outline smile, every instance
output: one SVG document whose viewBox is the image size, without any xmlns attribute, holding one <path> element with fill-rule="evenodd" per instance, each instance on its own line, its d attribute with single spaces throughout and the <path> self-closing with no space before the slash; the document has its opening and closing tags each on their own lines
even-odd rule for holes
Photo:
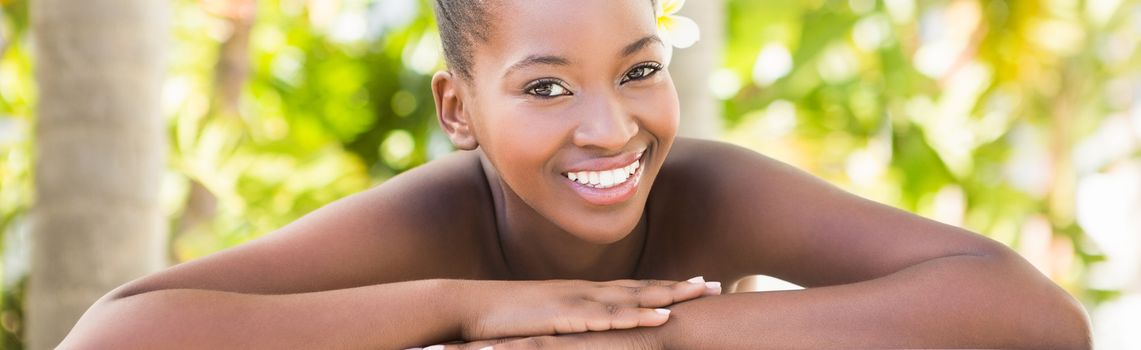
<svg viewBox="0 0 1141 350">
<path fill-rule="evenodd" d="M 621 203 L 633 198 L 637 192 L 640 179 L 646 164 L 643 151 L 637 153 L 632 161 L 626 164 L 608 169 L 571 171 L 562 174 L 570 188 L 588 203 L 598 206 L 606 206 Z"/>
<path fill-rule="evenodd" d="M 598 171 L 589 171 L 569 172 L 564 174 L 568 179 L 589 187 L 603 189 L 609 188 L 626 182 L 636 173 L 640 166 L 641 153 L 636 160 L 625 166 L 613 169 Z"/>
</svg>

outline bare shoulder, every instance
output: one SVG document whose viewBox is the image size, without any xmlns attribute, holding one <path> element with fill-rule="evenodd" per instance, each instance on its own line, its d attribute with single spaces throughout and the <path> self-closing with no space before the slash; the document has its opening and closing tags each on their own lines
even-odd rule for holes
<svg viewBox="0 0 1141 350">
<path fill-rule="evenodd" d="M 679 140 L 675 145 L 654 187 L 651 203 L 651 215 L 658 227 L 667 227 L 676 247 L 664 247 L 687 253 L 691 261 L 714 260 L 713 267 L 735 276 L 762 274 L 778 277 L 805 286 L 816 286 L 849 283 L 883 276 L 921 261 L 957 254 L 980 255 L 1008 254 L 1009 250 L 995 242 L 963 229 L 935 222 L 898 209 L 856 196 L 798 169 L 745 148 L 713 141 Z"/>
<path fill-rule="evenodd" d="M 756 196 L 755 192 L 759 187 L 768 186 L 781 181 L 772 172 L 788 171 L 788 166 L 746 148 L 718 141 L 677 138 L 653 186 L 648 206 L 650 226 L 653 231 L 647 252 L 653 254 L 659 252 L 667 258 L 654 259 L 658 264 L 673 265 L 684 262 L 683 266 L 673 266 L 670 275 L 697 274 L 728 281 L 756 273 L 752 266 L 739 266 L 715 257 L 726 257 L 744 243 L 740 236 L 749 235 L 759 229 L 754 221 L 748 219 L 755 216 L 750 211 L 770 199 Z"/>
<path fill-rule="evenodd" d="M 184 288 L 267 294 L 295 293 L 346 288 L 406 280 L 436 278 L 479 278 L 488 273 L 487 257 L 484 231 L 495 226 L 490 220 L 489 194 L 475 153 L 456 153 L 408 171 L 370 189 L 329 204 L 276 231 L 250 242 L 153 274 L 120 287 L 113 295 L 122 297 L 154 290 Z"/>
<path fill-rule="evenodd" d="M 756 151 L 733 144 L 717 141 L 679 138 L 674 144 L 659 176 L 664 191 L 694 201 L 712 201 L 719 204 L 705 208 L 717 212 L 724 212 L 731 209 L 754 209 L 756 205 L 768 200 L 792 200 L 786 196 L 798 194 L 807 195 L 811 192 L 844 192 L 830 184 L 790 165 L 764 155 Z"/>
<path fill-rule="evenodd" d="M 702 179 L 712 179 L 717 180 L 721 176 L 737 175 L 739 173 L 730 170 L 738 170 L 743 167 L 751 168 L 755 171 L 758 166 L 780 170 L 789 166 L 749 149 L 729 143 L 717 141 L 685 138 L 678 138 L 672 147 L 663 169 L 663 175 L 669 174 L 672 178 L 680 175 L 691 181 Z M 703 169 L 718 170 L 716 174 Z"/>
<path fill-rule="evenodd" d="M 712 215 L 725 209 L 724 201 L 738 198 L 748 192 L 741 190 L 785 186 L 789 180 L 810 181 L 817 181 L 790 166 L 749 149 L 723 142 L 706 140 L 679 138 L 674 144 L 655 184 L 654 197 L 669 196 L 673 199 L 712 204 L 701 207 L 685 207 L 686 210 L 704 213 L 703 210 L 710 210 Z"/>
</svg>

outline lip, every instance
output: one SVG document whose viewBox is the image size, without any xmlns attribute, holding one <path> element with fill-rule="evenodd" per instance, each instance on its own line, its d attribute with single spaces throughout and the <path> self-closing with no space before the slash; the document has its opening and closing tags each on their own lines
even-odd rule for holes
<svg viewBox="0 0 1141 350">
<path fill-rule="evenodd" d="M 632 163 L 636 160 L 639 160 L 640 164 L 639 168 L 629 178 L 626 182 L 609 188 L 596 188 L 587 186 L 571 180 L 565 176 L 559 174 L 563 181 L 577 194 L 584 200 L 589 203 L 598 206 L 607 206 L 625 202 L 632 198 L 637 192 L 642 175 L 646 166 L 645 150 L 635 153 L 630 153 L 635 157 L 623 157 L 617 158 L 623 160 L 614 165 L 604 165 L 612 168 L 600 168 L 597 170 L 586 169 L 582 170 L 571 170 L 567 172 L 582 171 L 594 171 L 603 170 L 620 167 Z"/>
<path fill-rule="evenodd" d="M 615 169 L 631 164 L 635 160 L 640 158 L 649 147 L 643 147 L 641 150 L 611 157 L 590 159 L 574 163 L 563 171 L 562 174 L 573 172 L 586 171 L 599 171 Z"/>
</svg>

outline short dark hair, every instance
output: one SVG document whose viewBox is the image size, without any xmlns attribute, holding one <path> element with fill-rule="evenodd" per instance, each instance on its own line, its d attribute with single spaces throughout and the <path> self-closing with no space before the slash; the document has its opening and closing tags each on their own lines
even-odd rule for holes
<svg viewBox="0 0 1141 350">
<path fill-rule="evenodd" d="M 491 21 L 488 20 L 488 0 L 435 0 L 435 10 L 439 32 L 443 47 L 445 59 L 450 70 L 468 80 L 472 77 L 471 67 L 473 63 L 473 45 L 475 41 L 486 42 L 489 38 Z"/>
<path fill-rule="evenodd" d="M 472 78 L 472 67 L 474 58 L 473 47 L 476 41 L 485 42 L 490 38 L 493 23 L 488 18 L 493 9 L 488 8 L 497 3 L 497 0 L 435 0 L 435 11 L 439 33 L 441 38 L 445 59 L 450 70 L 465 79 Z M 656 6 L 657 0 L 650 0 L 652 6 Z"/>
</svg>

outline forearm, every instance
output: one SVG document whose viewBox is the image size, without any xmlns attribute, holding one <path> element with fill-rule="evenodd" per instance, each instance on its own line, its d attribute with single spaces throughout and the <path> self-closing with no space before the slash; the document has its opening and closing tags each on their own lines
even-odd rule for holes
<svg viewBox="0 0 1141 350">
<path fill-rule="evenodd" d="M 144 348 L 275 348 L 404 348 L 459 338 L 461 321 L 456 311 L 459 301 L 451 291 L 459 281 L 441 280 L 424 280 L 309 293 L 277 295 L 257 295 L 201 290 L 179 289 L 154 291 L 114 300 L 100 301 L 87 312 L 62 344 L 61 348 L 112 348 L 121 349 Z"/>
<path fill-rule="evenodd" d="M 1073 300 L 1017 257 L 954 256 L 931 260 L 878 279 L 853 284 L 780 292 L 744 293 L 695 300 L 674 306 L 670 322 L 654 331 L 667 349 L 716 348 L 799 348 L 810 347 L 853 348 L 884 347 L 1089 348 L 1088 324 L 1084 312 Z"/>
</svg>

